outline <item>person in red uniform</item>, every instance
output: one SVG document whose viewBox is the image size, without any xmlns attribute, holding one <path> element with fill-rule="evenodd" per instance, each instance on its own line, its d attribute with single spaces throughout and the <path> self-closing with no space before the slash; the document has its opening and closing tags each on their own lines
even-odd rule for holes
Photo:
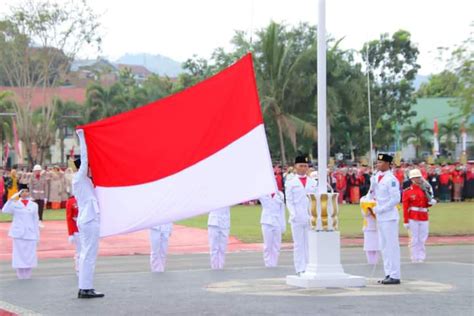
<svg viewBox="0 0 474 316">
<path fill-rule="evenodd" d="M 410 242 L 411 260 L 415 263 L 420 263 L 424 261 L 426 257 L 425 243 L 428 237 L 429 232 L 428 211 L 428 207 L 436 204 L 436 200 L 433 199 L 430 185 L 423 178 L 422 174 L 419 169 L 414 169 L 409 172 L 409 177 L 413 184 L 403 192 L 402 197 L 404 220 L 404 227 L 410 231 Z"/>
<path fill-rule="evenodd" d="M 74 244 L 76 249 L 76 252 L 74 258 L 76 275 L 79 270 L 79 256 L 81 247 L 78 228 L 77 226 L 78 208 L 77 202 L 74 196 L 70 196 L 66 203 L 66 217 L 69 237 L 68 238 L 69 243 Z"/>
<path fill-rule="evenodd" d="M 453 185 L 453 201 L 456 202 L 460 202 L 462 199 L 462 194 L 464 183 L 464 174 L 460 165 L 456 166 L 455 170 L 451 172 L 452 181 Z"/>
<path fill-rule="evenodd" d="M 451 197 L 452 179 L 451 174 L 448 168 L 444 166 L 441 169 L 441 173 L 439 176 L 439 189 L 440 201 L 443 202 L 449 202 L 451 201 Z"/>
<path fill-rule="evenodd" d="M 336 182 L 336 191 L 339 193 L 338 198 L 338 203 L 341 204 L 345 203 L 345 197 L 347 186 L 347 180 L 345 172 L 343 168 L 341 168 L 334 173 L 334 175 Z"/>
</svg>

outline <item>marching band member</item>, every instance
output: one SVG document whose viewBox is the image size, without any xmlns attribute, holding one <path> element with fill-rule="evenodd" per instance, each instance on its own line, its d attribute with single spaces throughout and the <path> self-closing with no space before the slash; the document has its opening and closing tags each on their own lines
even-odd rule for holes
<svg viewBox="0 0 474 316">
<path fill-rule="evenodd" d="M 429 232 L 428 211 L 428 207 L 436 204 L 436 200 L 433 199 L 433 194 L 430 185 L 423 179 L 422 174 L 419 169 L 414 169 L 409 172 L 409 177 L 412 182 L 412 185 L 404 191 L 402 196 L 404 220 L 404 227 L 410 231 L 410 240 L 411 260 L 415 263 L 420 263 L 424 261 L 426 257 L 426 252 L 425 245 Z"/>
</svg>

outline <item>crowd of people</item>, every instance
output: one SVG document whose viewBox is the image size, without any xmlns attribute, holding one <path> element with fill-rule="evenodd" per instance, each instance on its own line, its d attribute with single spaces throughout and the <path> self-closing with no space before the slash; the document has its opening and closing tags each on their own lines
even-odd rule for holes
<svg viewBox="0 0 474 316">
<path fill-rule="evenodd" d="M 57 166 L 43 168 L 39 165 L 35 165 L 30 171 L 23 167 L 21 170 L 13 169 L 0 169 L 0 197 L 1 195 L 0 207 L 16 193 L 22 189 L 29 188 L 32 194 L 34 193 L 36 182 L 39 181 L 46 183 L 43 189 L 35 191 L 41 191 L 44 200 L 46 204 L 45 207 L 49 209 L 60 209 L 65 208 L 66 202 L 68 198 L 72 193 L 72 181 L 74 173 L 72 168 L 63 169 Z"/>
<path fill-rule="evenodd" d="M 456 202 L 474 200 L 474 161 L 465 165 L 457 164 L 428 165 L 424 163 L 403 163 L 392 168 L 392 172 L 399 182 L 401 191 L 409 187 L 411 183 L 409 179 L 409 171 L 416 169 L 420 170 L 423 178 L 430 184 L 433 189 L 434 198 L 441 202 Z M 339 204 L 359 204 L 361 197 L 367 195 L 370 187 L 370 178 L 373 173 L 372 169 L 365 165 L 346 166 L 342 165 L 328 169 L 328 182 L 333 190 L 339 193 Z M 279 189 L 283 191 L 284 184 L 291 179 L 296 174 L 293 166 L 285 167 L 275 166 L 274 169 Z M 308 171 L 308 176 L 318 180 L 318 174 L 316 170 L 310 167 Z"/>
</svg>

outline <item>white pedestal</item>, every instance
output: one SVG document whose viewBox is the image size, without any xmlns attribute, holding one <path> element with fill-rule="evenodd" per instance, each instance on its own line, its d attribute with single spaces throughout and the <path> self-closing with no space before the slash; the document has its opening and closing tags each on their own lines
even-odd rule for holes
<svg viewBox="0 0 474 316">
<path fill-rule="evenodd" d="M 349 275 L 344 272 L 340 262 L 340 233 L 337 231 L 328 232 L 324 231 L 319 232 L 311 230 L 308 234 L 309 248 L 309 262 L 305 273 L 299 276 L 295 275 L 286 276 L 286 283 L 289 285 L 307 288 L 316 287 L 320 288 L 329 287 L 364 287 L 366 284 L 366 280 L 364 277 Z"/>
</svg>

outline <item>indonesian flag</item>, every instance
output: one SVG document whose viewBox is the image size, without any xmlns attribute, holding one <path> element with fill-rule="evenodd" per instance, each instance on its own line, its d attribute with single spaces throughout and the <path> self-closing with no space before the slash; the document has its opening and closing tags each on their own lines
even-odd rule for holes
<svg viewBox="0 0 474 316">
<path fill-rule="evenodd" d="M 132 232 L 161 224 L 195 216 L 219 208 L 254 199 L 277 190 L 260 108 L 251 54 L 248 54 L 238 62 L 214 76 L 184 91 L 125 113 L 83 126 L 87 146 L 89 161 L 99 203 L 101 222 L 101 237 Z"/>
<path fill-rule="evenodd" d="M 438 124 L 437 119 L 434 119 L 434 126 L 433 130 L 434 134 L 433 145 L 433 154 L 435 157 L 439 155 L 439 150 L 438 133 Z"/>
</svg>

